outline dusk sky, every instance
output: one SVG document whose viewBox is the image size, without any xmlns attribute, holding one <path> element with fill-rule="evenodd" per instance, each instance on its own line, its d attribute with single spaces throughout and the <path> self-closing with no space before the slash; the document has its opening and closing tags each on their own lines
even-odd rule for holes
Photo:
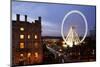
<svg viewBox="0 0 100 67">
<path fill-rule="evenodd" d="M 19 19 L 24 20 L 24 15 L 27 15 L 28 16 L 28 20 L 30 23 L 35 20 L 38 19 L 39 16 L 43 17 L 42 18 L 42 36 L 61 36 L 61 24 L 64 17 L 69 11 L 74 10 L 78 10 L 82 12 L 86 17 L 88 24 L 88 34 L 89 36 L 89 31 L 94 29 L 95 28 L 96 18 L 95 16 L 96 10 L 95 6 L 84 6 L 76 5 L 60 4 L 47 3 L 43 3 L 27 2 L 22 2 L 12 1 L 12 20 L 16 20 L 16 14 L 20 14 L 21 16 L 21 18 Z M 73 26 L 75 26 L 76 32 L 81 36 L 83 36 L 85 29 L 85 24 L 83 19 L 80 15 L 76 14 L 71 14 L 66 20 L 64 24 L 64 33 L 66 36 L 68 32 L 70 27 Z"/>
</svg>

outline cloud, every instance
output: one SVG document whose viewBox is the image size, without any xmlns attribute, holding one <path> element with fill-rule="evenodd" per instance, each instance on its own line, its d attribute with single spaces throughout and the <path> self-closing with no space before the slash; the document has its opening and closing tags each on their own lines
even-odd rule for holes
<svg viewBox="0 0 100 67">
<path fill-rule="evenodd" d="M 60 28 L 57 24 L 53 24 L 53 22 L 47 21 L 43 21 L 42 26 L 42 36 L 59 36 L 60 34 Z"/>
<path fill-rule="evenodd" d="M 48 12 L 47 8 L 46 10 L 46 5 L 42 6 L 36 6 L 39 4 L 28 2 L 12 2 L 12 13 L 19 14 L 17 13 L 24 15 L 26 14 L 27 15 L 31 17 L 32 18 L 34 18 L 35 15 L 35 17 L 38 16 L 47 16 Z"/>
</svg>

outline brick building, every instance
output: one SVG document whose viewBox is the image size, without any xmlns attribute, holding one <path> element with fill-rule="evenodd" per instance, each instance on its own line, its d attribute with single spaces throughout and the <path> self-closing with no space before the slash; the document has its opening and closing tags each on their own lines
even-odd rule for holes
<svg viewBox="0 0 100 67">
<path fill-rule="evenodd" d="M 28 21 L 27 20 L 27 15 L 25 15 L 25 21 L 21 21 L 20 19 L 20 15 L 18 13 L 16 16 L 16 20 L 12 20 L 12 65 L 24 65 L 37 64 L 41 64 L 43 60 L 42 56 L 43 57 L 42 45 L 41 40 L 41 17 L 38 17 L 38 20 L 35 20 L 35 21 L 31 23 Z"/>
</svg>

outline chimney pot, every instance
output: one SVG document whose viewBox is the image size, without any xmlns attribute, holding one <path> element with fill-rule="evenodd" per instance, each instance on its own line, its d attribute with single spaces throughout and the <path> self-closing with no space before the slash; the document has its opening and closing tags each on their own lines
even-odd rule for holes
<svg viewBox="0 0 100 67">
<path fill-rule="evenodd" d="M 41 17 L 38 17 L 39 22 L 41 22 Z"/>
<path fill-rule="evenodd" d="M 25 15 L 25 22 L 27 22 L 27 15 Z"/>
<path fill-rule="evenodd" d="M 17 17 L 16 20 L 19 21 L 20 21 L 20 14 L 17 14 L 16 17 Z"/>
</svg>

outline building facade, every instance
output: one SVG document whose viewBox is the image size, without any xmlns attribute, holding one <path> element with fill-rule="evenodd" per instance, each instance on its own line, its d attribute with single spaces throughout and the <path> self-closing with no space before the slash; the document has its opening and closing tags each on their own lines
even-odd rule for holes
<svg viewBox="0 0 100 67">
<path fill-rule="evenodd" d="M 16 16 L 16 20 L 12 20 L 12 63 L 13 67 L 15 65 L 24 65 L 37 64 L 41 64 L 43 60 L 42 56 L 43 57 L 42 45 L 41 40 L 41 17 L 38 17 L 38 20 L 35 20 L 35 21 L 31 23 L 27 21 L 27 15 L 25 15 L 25 21 L 21 21 L 20 19 L 20 15 L 18 13 Z"/>
</svg>

